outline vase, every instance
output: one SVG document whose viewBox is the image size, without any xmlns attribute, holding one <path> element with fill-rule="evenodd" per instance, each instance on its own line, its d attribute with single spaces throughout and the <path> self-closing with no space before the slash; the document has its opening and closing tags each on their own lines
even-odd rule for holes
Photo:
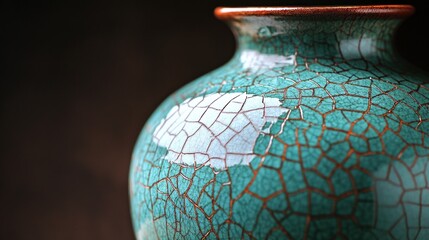
<svg viewBox="0 0 429 240">
<path fill-rule="evenodd" d="M 218 69 L 188 84 L 167 98 L 147 121 L 135 145 L 130 172 L 130 193 L 132 217 L 137 239 L 263 239 L 429 239 L 429 92 L 428 75 L 405 62 L 396 53 L 392 46 L 393 35 L 398 25 L 413 12 L 413 7 L 405 5 L 385 5 L 381 6 L 315 7 L 274 7 L 218 8 L 214 14 L 230 26 L 237 39 L 237 51 L 230 61 Z"/>
</svg>

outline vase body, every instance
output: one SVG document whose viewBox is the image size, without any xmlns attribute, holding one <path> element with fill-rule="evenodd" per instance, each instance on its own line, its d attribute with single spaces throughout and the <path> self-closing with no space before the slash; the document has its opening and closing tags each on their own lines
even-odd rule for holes
<svg viewBox="0 0 429 240">
<path fill-rule="evenodd" d="M 130 192 L 133 224 L 138 239 L 187 239 L 214 238 L 330 239 L 429 239 L 429 86 L 426 82 L 427 76 L 399 59 L 391 48 L 392 35 L 400 20 L 397 16 L 369 16 L 354 13 L 350 15 L 302 17 L 278 15 L 236 16 L 225 17 L 237 37 L 238 49 L 232 60 L 222 67 L 192 82 L 169 97 L 153 114 L 144 127 L 135 147 L 130 172 Z"/>
</svg>

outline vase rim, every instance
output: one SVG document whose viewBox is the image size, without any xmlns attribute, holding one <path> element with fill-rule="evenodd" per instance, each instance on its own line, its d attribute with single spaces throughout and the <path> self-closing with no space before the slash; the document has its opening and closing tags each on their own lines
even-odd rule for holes
<svg viewBox="0 0 429 240">
<path fill-rule="evenodd" d="M 214 12 L 216 17 L 220 19 L 228 19 L 240 16 L 279 16 L 302 17 L 320 16 L 333 17 L 358 16 L 364 17 L 387 18 L 404 18 L 413 14 L 415 10 L 414 6 L 405 4 L 399 5 L 370 5 L 348 6 L 280 6 L 258 7 L 217 7 Z"/>
</svg>

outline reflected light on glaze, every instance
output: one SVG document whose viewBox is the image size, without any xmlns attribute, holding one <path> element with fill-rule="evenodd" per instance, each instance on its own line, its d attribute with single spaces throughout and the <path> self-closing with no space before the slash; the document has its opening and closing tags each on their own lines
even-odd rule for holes
<svg viewBox="0 0 429 240">
<path fill-rule="evenodd" d="M 246 50 L 241 53 L 240 61 L 243 65 L 244 69 L 254 70 L 256 71 L 262 69 L 268 69 L 293 65 L 295 64 L 296 57 L 293 55 L 286 56 L 274 54 L 263 54 L 257 51 L 250 50 Z"/>
<path fill-rule="evenodd" d="M 377 219 L 376 226 L 381 229 L 390 229 L 394 228 L 410 236 L 402 235 L 406 238 L 412 239 L 414 234 L 410 234 L 407 230 L 409 228 L 419 229 L 419 227 L 429 227 L 429 190 L 426 185 L 427 177 L 424 173 L 429 173 L 429 165 L 418 161 L 413 168 L 422 170 L 424 171 L 414 171 L 401 161 L 397 161 L 392 163 L 381 166 L 374 174 L 375 180 L 374 184 L 377 202 Z"/>
<path fill-rule="evenodd" d="M 344 58 L 349 60 L 354 59 L 358 59 L 364 57 L 368 57 L 372 55 L 376 55 L 377 54 L 377 50 L 375 45 L 375 41 L 371 38 L 363 38 L 359 39 L 345 39 L 341 40 L 339 45 L 341 54 Z"/>
<path fill-rule="evenodd" d="M 165 159 L 171 162 L 188 165 L 201 164 L 217 169 L 225 169 L 236 164 L 248 165 L 254 157 L 253 148 L 258 137 L 261 133 L 269 131 L 270 126 L 264 129 L 266 123 L 274 123 L 284 113 L 288 113 L 288 109 L 282 107 L 279 99 L 243 93 L 216 93 L 185 100 L 182 104 L 176 106 L 170 110 L 166 118 L 162 120 L 155 130 L 153 137 L 154 142 L 161 146 L 166 147 L 168 152 Z"/>
<path fill-rule="evenodd" d="M 154 236 L 156 236 L 154 225 L 152 220 L 150 219 L 146 219 L 141 225 L 136 235 L 136 238 L 139 240 L 148 239 Z"/>
</svg>

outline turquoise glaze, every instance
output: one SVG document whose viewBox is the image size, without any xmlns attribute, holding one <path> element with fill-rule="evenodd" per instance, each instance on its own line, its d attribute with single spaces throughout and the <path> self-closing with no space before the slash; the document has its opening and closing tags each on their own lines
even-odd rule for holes
<svg viewBox="0 0 429 240">
<path fill-rule="evenodd" d="M 130 189 L 132 216 L 137 239 L 226 239 L 255 238 L 288 239 L 429 239 L 429 85 L 425 81 L 428 77 L 398 58 L 391 46 L 393 32 L 401 20 L 400 15 L 367 15 L 363 12 L 337 15 L 303 16 L 280 14 L 276 16 L 224 16 L 238 39 L 238 49 L 232 60 L 222 67 L 190 83 L 165 100 L 146 123 L 134 149 L 130 173 Z"/>
</svg>

